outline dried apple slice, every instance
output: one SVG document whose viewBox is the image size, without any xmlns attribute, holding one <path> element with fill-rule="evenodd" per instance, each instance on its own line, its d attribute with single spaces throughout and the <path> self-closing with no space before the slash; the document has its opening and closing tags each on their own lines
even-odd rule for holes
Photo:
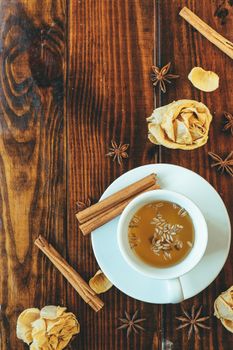
<svg viewBox="0 0 233 350">
<path fill-rule="evenodd" d="M 200 90 L 206 92 L 211 92 L 215 90 L 219 87 L 219 77 L 215 72 L 211 71 L 207 71 L 200 67 L 194 67 L 190 72 L 188 76 L 188 78 L 195 87 Z"/>
<path fill-rule="evenodd" d="M 103 293 L 109 290 L 112 286 L 112 284 L 104 274 L 101 270 L 98 270 L 94 276 L 90 279 L 89 284 L 92 289 L 98 294 Z"/>
</svg>

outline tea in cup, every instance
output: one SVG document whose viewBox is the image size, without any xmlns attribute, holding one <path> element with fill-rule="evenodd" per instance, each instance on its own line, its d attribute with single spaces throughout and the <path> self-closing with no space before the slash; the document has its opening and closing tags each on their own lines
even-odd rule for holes
<svg viewBox="0 0 233 350">
<path fill-rule="evenodd" d="M 197 265 L 203 256 L 206 249 L 208 238 L 208 234 L 207 225 L 203 215 L 198 207 L 188 198 L 178 193 L 166 190 L 156 190 L 141 194 L 130 202 L 121 215 L 118 226 L 118 242 L 120 250 L 127 263 L 139 272 L 152 278 L 167 280 L 167 292 L 171 294 L 170 299 L 172 304 L 183 300 L 183 295 L 181 283 L 179 278 Z"/>
</svg>

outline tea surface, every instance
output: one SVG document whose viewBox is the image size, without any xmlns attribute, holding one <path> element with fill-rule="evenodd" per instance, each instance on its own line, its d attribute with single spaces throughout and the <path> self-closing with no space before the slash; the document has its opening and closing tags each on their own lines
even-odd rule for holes
<svg viewBox="0 0 233 350">
<path fill-rule="evenodd" d="M 194 241 L 194 229 L 192 221 L 187 211 L 174 203 L 167 201 L 151 202 L 138 210 L 130 222 L 128 230 L 128 236 L 130 247 L 138 257 L 146 263 L 153 266 L 162 268 L 169 267 L 178 263 L 185 258 L 192 248 Z"/>
</svg>

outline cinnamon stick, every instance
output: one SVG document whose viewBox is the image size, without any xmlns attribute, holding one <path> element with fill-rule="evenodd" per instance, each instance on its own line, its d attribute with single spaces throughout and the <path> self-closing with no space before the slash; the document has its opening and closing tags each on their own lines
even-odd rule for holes
<svg viewBox="0 0 233 350">
<path fill-rule="evenodd" d="M 121 190 L 114 194 L 84 210 L 76 214 L 76 217 L 81 225 L 88 221 L 96 217 L 101 214 L 105 213 L 108 209 L 112 208 L 131 197 L 135 196 L 137 194 L 142 192 L 156 183 L 156 174 L 151 174 Z"/>
<path fill-rule="evenodd" d="M 221 35 L 203 21 L 196 15 L 190 10 L 186 7 L 183 7 L 179 14 L 182 17 L 197 30 L 207 39 L 211 42 L 231 58 L 233 59 L 233 43 Z"/>
<path fill-rule="evenodd" d="M 49 259 L 54 265 L 62 274 L 78 293 L 82 297 L 84 301 L 92 307 L 94 311 L 98 311 L 105 305 L 102 301 L 89 286 L 84 280 L 67 262 L 53 247 L 41 234 L 35 241 L 34 243 Z"/>
<path fill-rule="evenodd" d="M 79 226 L 79 227 L 82 232 L 84 236 L 89 234 L 94 230 L 99 227 L 103 225 L 107 222 L 118 216 L 124 209 L 129 203 L 132 199 L 136 197 L 139 193 L 135 195 L 114 206 L 113 208 L 109 208 L 106 212 L 101 214 Z M 161 188 L 158 186 L 160 185 L 155 184 L 150 187 L 144 190 L 143 192 L 144 192 Z"/>
</svg>

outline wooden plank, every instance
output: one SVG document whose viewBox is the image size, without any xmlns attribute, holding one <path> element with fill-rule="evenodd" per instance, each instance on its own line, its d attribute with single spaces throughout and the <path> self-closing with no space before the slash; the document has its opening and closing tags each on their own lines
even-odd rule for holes
<svg viewBox="0 0 233 350">
<path fill-rule="evenodd" d="M 96 272 L 97 266 L 93 255 L 89 237 L 85 237 L 79 232 L 75 216 L 76 209 L 75 202 L 85 202 L 89 199 L 93 202 L 97 201 L 104 190 L 114 179 L 124 172 L 137 166 L 154 161 L 154 147 L 147 142 L 147 126 L 144 118 L 151 113 L 153 106 L 153 90 L 150 80 L 150 72 L 153 61 L 154 29 L 153 23 L 154 11 L 154 5 L 152 0 L 130 0 L 124 1 L 118 0 L 74 1 L 70 2 L 68 26 L 69 30 L 68 93 L 67 101 L 68 139 L 69 151 L 68 164 L 69 180 L 68 235 L 69 261 L 78 267 L 80 272 L 88 279 Z M 159 334 L 159 307 L 139 302 L 128 297 L 114 288 L 102 296 L 105 303 L 104 309 L 96 315 L 87 307 L 83 303 L 72 290 L 68 290 L 68 301 L 77 308 L 82 327 L 81 335 L 73 342 L 73 348 L 97 350 L 122 349 L 157 349 Z M 120 324 L 118 317 L 124 317 L 125 309 L 131 314 L 139 308 L 139 316 L 147 318 L 145 323 L 146 333 L 139 336 L 131 336 L 127 341 L 126 332 L 116 329 Z M 129 159 L 123 160 L 122 167 L 105 156 L 112 139 L 119 143 L 129 143 Z"/>
<path fill-rule="evenodd" d="M 66 204 L 66 151 L 65 144 L 66 138 L 65 119 L 63 115 L 63 79 L 64 35 L 64 5 L 62 1 L 42 0 L 44 1 L 29 0 L 14 1 L 0 0 L 0 63 L 1 67 L 0 82 L 0 178 L 0 216 L 1 220 L 0 249 L 0 344 L 1 350 L 24 349 L 24 343 L 16 339 L 16 320 L 20 312 L 27 307 L 42 307 L 46 304 L 63 304 L 66 296 L 65 285 L 62 278 L 32 244 L 34 239 L 42 232 L 65 253 L 65 227 L 66 219 L 63 215 Z"/>
<path fill-rule="evenodd" d="M 205 147 L 192 151 L 181 151 L 162 148 L 161 157 L 162 162 L 177 164 L 196 171 L 211 183 L 221 195 L 228 209 L 231 219 L 233 218 L 232 195 L 232 180 L 231 176 L 217 174 L 215 170 L 210 168 L 210 161 L 208 157 L 208 150 L 224 156 L 230 152 L 233 148 L 232 136 L 228 133 L 222 133 L 223 124 L 222 111 L 233 112 L 233 101 L 231 97 L 233 69 L 232 60 L 209 42 L 197 32 L 178 15 L 179 11 L 183 6 L 187 6 L 217 31 L 232 41 L 233 37 L 232 27 L 233 11 L 228 4 L 229 14 L 225 25 L 221 25 L 219 19 L 214 16 L 216 8 L 216 2 L 186 1 L 165 1 L 160 1 L 161 35 L 161 55 L 163 64 L 172 61 L 175 72 L 181 76 L 174 86 L 169 88 L 167 94 L 162 96 L 162 105 L 178 99 L 185 98 L 195 99 L 204 102 L 210 109 L 214 115 L 214 117 L 210 131 L 210 139 Z M 175 349 L 218 349 L 227 350 L 233 348 L 233 339 L 231 334 L 223 328 L 221 324 L 213 315 L 213 303 L 218 294 L 232 285 L 232 251 L 223 270 L 214 282 L 205 290 L 197 296 L 183 303 L 184 307 L 190 311 L 192 305 L 203 305 L 203 315 L 210 315 L 210 321 L 205 322 L 211 326 L 211 331 L 201 329 L 201 340 L 192 338 L 188 343 L 187 338 L 187 327 L 183 330 L 176 330 L 179 324 L 174 317 L 182 315 L 181 306 L 164 306 L 163 311 L 163 329 L 164 339 L 173 343 Z M 220 88 L 213 93 L 204 93 L 194 88 L 188 80 L 187 76 L 193 66 L 198 66 L 215 71 L 220 77 Z"/>
</svg>

